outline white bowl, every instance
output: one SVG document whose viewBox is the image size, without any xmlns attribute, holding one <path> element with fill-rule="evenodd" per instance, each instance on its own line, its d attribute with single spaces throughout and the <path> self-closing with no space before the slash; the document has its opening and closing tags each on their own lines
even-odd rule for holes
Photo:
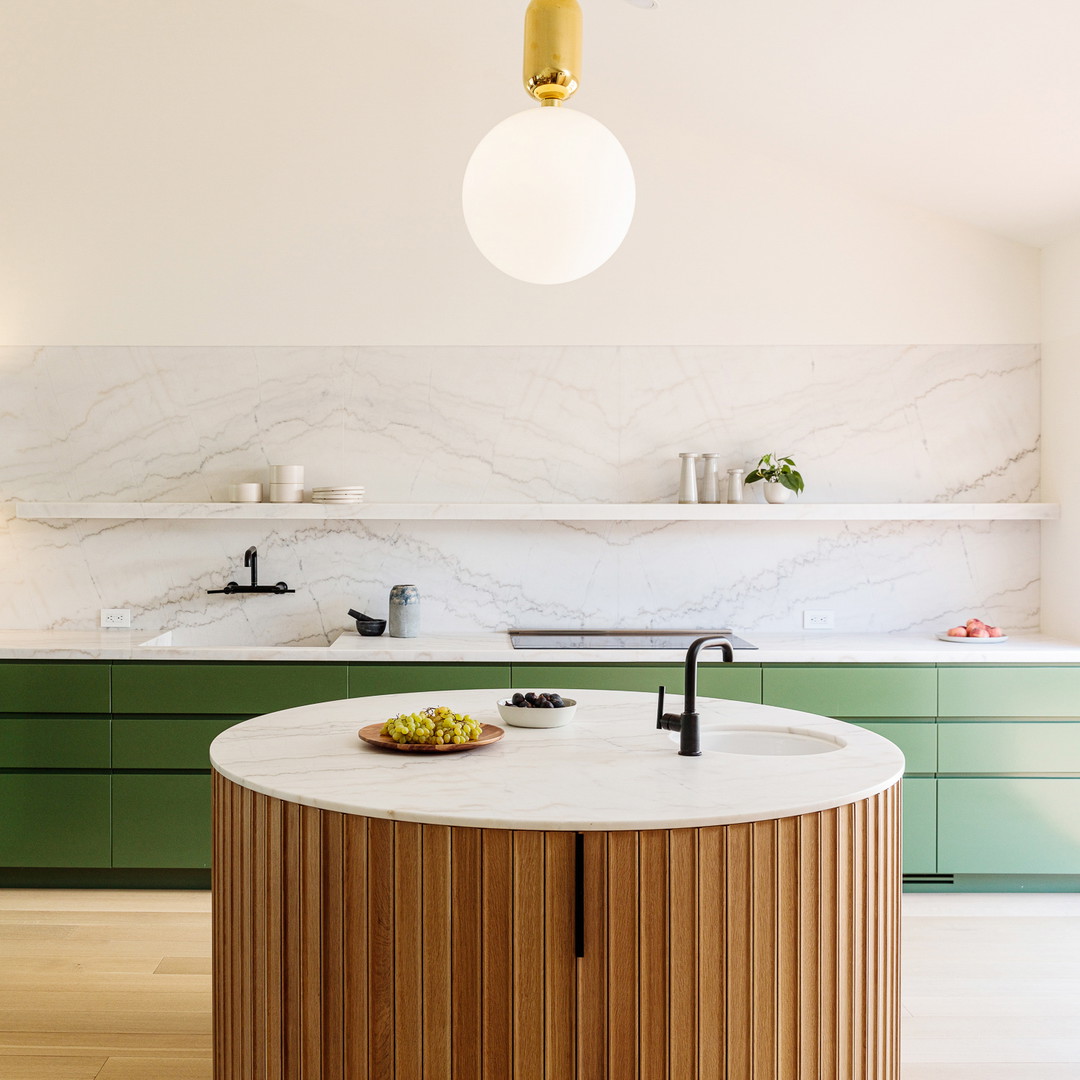
<svg viewBox="0 0 1080 1080">
<path fill-rule="evenodd" d="M 512 726 L 534 728 L 552 728 L 564 726 L 571 721 L 576 711 L 577 700 L 564 698 L 564 707 L 551 709 L 518 707 L 510 704 L 509 700 L 498 702 L 499 713 L 504 722 Z"/>
</svg>

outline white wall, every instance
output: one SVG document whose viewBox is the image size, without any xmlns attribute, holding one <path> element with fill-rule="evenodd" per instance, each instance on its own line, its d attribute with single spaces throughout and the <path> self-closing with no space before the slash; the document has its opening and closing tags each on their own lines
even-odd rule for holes
<svg viewBox="0 0 1080 1080">
<path fill-rule="evenodd" d="M 1061 521 L 1043 525 L 1042 557 L 1045 579 L 1054 585 L 1043 592 L 1043 627 L 1047 632 L 1074 635 L 1080 632 L 1080 476 L 1077 471 L 1077 424 L 1080 419 L 1080 233 L 1047 247 L 1043 253 L 1043 316 L 1042 497 L 1063 504 Z"/>
<path fill-rule="evenodd" d="M 0 344 L 276 344 L 582 345 L 1028 343 L 1038 340 L 1038 255 L 1030 248 L 764 157 L 717 134 L 682 123 L 676 105 L 618 69 L 618 58 L 602 53 L 603 31 L 653 35 L 661 26 L 613 0 L 592 10 L 601 25 L 589 40 L 591 71 L 579 104 L 616 130 L 634 162 L 639 186 L 638 215 L 624 247 L 608 265 L 580 283 L 544 289 L 505 279 L 473 250 L 460 216 L 460 179 L 471 148 L 492 124 L 527 104 L 519 85 L 520 12 L 502 0 L 418 5 L 406 19 L 395 4 L 244 0 L 186 3 L 151 0 L 4 0 L 0 13 Z"/>
</svg>

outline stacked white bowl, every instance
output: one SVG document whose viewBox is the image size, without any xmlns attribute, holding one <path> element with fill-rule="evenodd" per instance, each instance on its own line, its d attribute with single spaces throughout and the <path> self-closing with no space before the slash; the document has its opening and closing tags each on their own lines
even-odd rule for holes
<svg viewBox="0 0 1080 1080">
<path fill-rule="evenodd" d="M 313 502 L 328 504 L 355 504 L 363 501 L 365 490 L 364 486 L 335 486 L 331 487 L 314 487 L 312 497 Z"/>
<path fill-rule="evenodd" d="M 303 501 L 304 483 L 304 465 L 272 465 L 270 469 L 270 501 L 274 503 L 298 503 Z"/>
</svg>

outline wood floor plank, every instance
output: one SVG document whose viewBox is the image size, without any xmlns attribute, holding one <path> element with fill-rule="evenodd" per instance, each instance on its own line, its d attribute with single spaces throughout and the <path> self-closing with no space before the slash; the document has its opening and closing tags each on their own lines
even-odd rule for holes
<svg viewBox="0 0 1080 1080">
<path fill-rule="evenodd" d="M 146 1059 L 134 1057 L 111 1057 L 94 1080 L 212 1080 L 212 1058 L 158 1058 L 154 1062 L 150 1070 Z"/>
<path fill-rule="evenodd" d="M 0 1075 L 6 1080 L 96 1080 L 107 1060 L 105 1057 L 47 1056 L 12 1056 L 0 1058 Z"/>
<path fill-rule="evenodd" d="M 191 975 L 211 975 L 211 961 L 209 957 L 199 956 L 165 956 L 154 970 L 154 974 Z"/>
</svg>

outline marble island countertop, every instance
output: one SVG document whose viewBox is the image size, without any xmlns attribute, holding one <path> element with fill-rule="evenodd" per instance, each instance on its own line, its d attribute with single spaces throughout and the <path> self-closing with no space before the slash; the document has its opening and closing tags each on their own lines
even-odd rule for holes
<svg viewBox="0 0 1080 1080">
<path fill-rule="evenodd" d="M 682 663 L 684 650 L 514 650 L 506 633 L 492 632 L 432 634 L 410 639 L 361 637 L 352 630 L 343 632 L 329 645 L 301 646 L 261 641 L 215 642 L 210 632 L 194 630 L 163 632 L 115 630 L 0 630 L 0 659 L 82 659 L 164 661 L 280 661 L 374 663 L 398 662 L 487 663 Z M 931 633 L 764 632 L 737 628 L 736 632 L 759 647 L 755 650 L 735 650 L 735 663 L 1001 663 L 1080 664 L 1080 643 L 1037 633 L 1014 634 L 1000 644 L 939 642 Z M 702 652 L 701 663 L 720 662 L 720 653 Z"/>
<path fill-rule="evenodd" d="M 742 702 L 701 698 L 698 703 L 703 733 L 733 728 L 814 734 L 830 749 L 820 753 L 784 756 L 721 753 L 707 750 L 698 758 L 680 757 L 671 733 L 655 730 L 656 697 L 652 694 L 589 690 L 576 691 L 577 713 L 570 725 L 554 729 L 523 729 L 502 725 L 496 707 L 499 689 L 383 696 L 335 701 L 272 713 L 236 725 L 214 739 L 209 755 L 214 766 L 224 777 L 264 795 L 304 805 L 377 818 L 472 827 L 566 830 L 684 828 L 771 819 L 824 810 L 872 796 L 900 780 L 905 762 L 899 748 L 873 732 L 821 716 Z M 438 703 L 506 728 L 505 737 L 491 745 L 451 754 L 407 752 L 370 747 L 356 737 L 360 727 Z"/>
</svg>

